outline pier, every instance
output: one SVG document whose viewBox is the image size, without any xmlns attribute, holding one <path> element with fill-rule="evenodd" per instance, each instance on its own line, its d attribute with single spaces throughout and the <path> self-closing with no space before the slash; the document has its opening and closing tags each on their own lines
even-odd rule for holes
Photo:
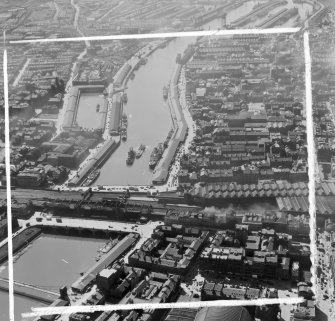
<svg viewBox="0 0 335 321">
<path fill-rule="evenodd" d="M 21 282 L 16 281 L 15 280 L 13 284 L 14 286 L 14 294 L 15 294 L 28 298 L 32 299 L 48 304 L 50 304 L 56 300 L 59 296 L 59 294 L 55 292 L 40 288 L 36 286 Z M 0 278 L 0 290 L 8 292 L 9 290 L 9 280 L 6 278 Z"/>
</svg>

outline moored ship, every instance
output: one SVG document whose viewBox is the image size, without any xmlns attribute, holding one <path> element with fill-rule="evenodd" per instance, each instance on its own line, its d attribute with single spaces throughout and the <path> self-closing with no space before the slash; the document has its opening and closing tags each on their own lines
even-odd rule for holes
<svg viewBox="0 0 335 321">
<path fill-rule="evenodd" d="M 140 158 L 144 152 L 146 147 L 145 145 L 141 144 L 137 150 L 136 153 L 136 158 Z"/>
<path fill-rule="evenodd" d="M 96 109 L 97 112 L 99 112 L 100 108 L 100 104 L 97 104 Z"/>
<path fill-rule="evenodd" d="M 162 156 L 164 149 L 163 144 L 160 143 L 157 147 L 154 148 L 150 156 L 149 167 L 153 170 Z"/>
<path fill-rule="evenodd" d="M 84 186 L 88 186 L 94 183 L 95 179 L 96 180 L 100 174 L 100 170 L 98 169 L 95 170 L 90 174 L 89 175 L 85 181 L 83 185 Z"/>
<path fill-rule="evenodd" d="M 132 147 L 131 147 L 128 153 L 128 156 L 126 162 L 127 165 L 132 165 L 135 159 L 135 153 Z"/>
</svg>

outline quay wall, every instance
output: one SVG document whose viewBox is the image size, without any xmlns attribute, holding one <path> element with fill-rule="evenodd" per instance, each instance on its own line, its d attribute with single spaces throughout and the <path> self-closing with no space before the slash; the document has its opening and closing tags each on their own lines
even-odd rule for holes
<svg viewBox="0 0 335 321">
<path fill-rule="evenodd" d="M 87 271 L 87 272 L 71 285 L 71 290 L 82 293 L 96 278 L 97 275 L 101 270 L 110 265 L 133 246 L 138 240 L 139 236 L 138 234 L 131 233 L 119 242 L 102 258 Z"/>
<path fill-rule="evenodd" d="M 128 63 L 127 63 L 123 65 L 120 70 L 117 74 L 114 80 L 114 85 L 119 86 L 121 86 L 124 82 L 125 79 L 127 75 L 131 70 L 132 68 L 130 64 Z"/>
<path fill-rule="evenodd" d="M 90 159 L 86 165 L 68 182 L 68 186 L 76 186 L 80 185 L 93 170 L 101 167 L 104 163 L 120 144 L 120 140 L 108 139 L 100 149 L 96 155 Z"/>
<path fill-rule="evenodd" d="M 28 245 L 31 241 L 39 236 L 42 232 L 41 228 L 35 227 L 29 227 L 23 231 L 13 238 L 13 254 L 14 254 L 21 249 Z M 8 246 L 6 242 L 0 249 L 0 264 L 8 260 Z"/>
<path fill-rule="evenodd" d="M 178 86 L 182 65 L 183 64 L 178 64 L 171 83 L 169 90 L 169 101 L 170 109 L 173 109 L 176 115 L 177 121 L 176 127 L 174 131 L 173 135 L 170 140 L 169 145 L 166 152 L 164 153 L 163 158 L 155 172 L 152 180 L 153 184 L 160 185 L 164 184 L 168 178 L 169 174 L 169 170 L 170 166 L 179 147 L 185 141 L 187 134 L 188 130 L 188 126 L 184 117 L 183 111 L 179 101 Z"/>
</svg>

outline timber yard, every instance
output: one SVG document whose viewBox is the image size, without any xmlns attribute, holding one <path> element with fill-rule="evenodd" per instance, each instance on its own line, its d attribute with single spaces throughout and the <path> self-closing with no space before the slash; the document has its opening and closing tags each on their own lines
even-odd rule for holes
<svg viewBox="0 0 335 321">
<path fill-rule="evenodd" d="M 132 34 L 177 31 L 288 27 L 300 27 L 300 32 L 287 34 L 243 34 L 228 36 L 162 38 L 158 39 L 94 40 L 67 42 L 8 43 L 8 66 L 10 121 L 11 200 L 7 200 L 5 166 L 0 162 L 0 319 L 9 320 L 7 308 L 9 287 L 7 202 L 11 203 L 12 216 L 15 320 L 53 321 L 153 321 L 256 320 L 260 321 L 335 320 L 335 282 L 335 156 L 334 137 L 335 127 L 333 45 L 333 29 L 327 27 L 335 24 L 335 9 L 325 1 L 301 0 L 253 1 L 234 0 L 220 1 L 124 1 L 80 0 L 28 1 L 24 4 L 16 0 L 0 6 L 1 21 L 8 40 Z M 45 315 L 38 317 L 23 318 L 22 313 L 30 312 L 32 307 L 52 307 L 257 299 L 302 298 L 304 302 L 293 305 L 239 306 L 192 309 L 150 309 Z M 309 195 L 309 176 L 306 127 L 304 44 L 304 30 L 310 30 L 313 93 L 317 98 L 314 108 L 315 143 L 317 148 L 316 200 L 317 258 L 312 259 Z M 4 123 L 0 121 L 0 144 L 4 137 Z M 313 32 L 319 27 L 327 33 L 327 37 Z M 5 156 L 1 143 L 0 156 Z"/>
</svg>

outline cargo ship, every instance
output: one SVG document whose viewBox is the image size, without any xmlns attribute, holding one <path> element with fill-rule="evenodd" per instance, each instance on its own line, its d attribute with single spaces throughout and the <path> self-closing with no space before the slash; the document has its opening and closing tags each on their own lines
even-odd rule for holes
<svg viewBox="0 0 335 321">
<path fill-rule="evenodd" d="M 117 244 L 119 240 L 118 239 L 114 239 L 107 242 L 103 247 L 98 250 L 98 253 L 95 258 L 97 262 L 98 261 L 101 259 L 102 255 L 107 253 Z"/>
<path fill-rule="evenodd" d="M 160 143 L 157 147 L 154 148 L 150 156 L 149 167 L 153 170 L 162 156 L 164 149 L 163 144 Z"/>
<path fill-rule="evenodd" d="M 91 173 L 89 175 L 83 184 L 83 186 L 88 186 L 95 182 L 96 180 L 100 174 L 100 170 L 98 169 L 96 170 L 95 170 Z"/>
<path fill-rule="evenodd" d="M 168 87 L 164 86 L 163 91 L 163 98 L 166 99 L 168 98 Z"/>
<path fill-rule="evenodd" d="M 134 163 L 135 157 L 135 153 L 132 147 L 131 147 L 128 153 L 128 159 L 127 157 L 126 164 L 128 165 L 132 165 Z"/>
<path fill-rule="evenodd" d="M 138 148 L 136 152 L 136 158 L 140 158 L 144 152 L 146 147 L 145 145 L 141 144 Z"/>
</svg>

